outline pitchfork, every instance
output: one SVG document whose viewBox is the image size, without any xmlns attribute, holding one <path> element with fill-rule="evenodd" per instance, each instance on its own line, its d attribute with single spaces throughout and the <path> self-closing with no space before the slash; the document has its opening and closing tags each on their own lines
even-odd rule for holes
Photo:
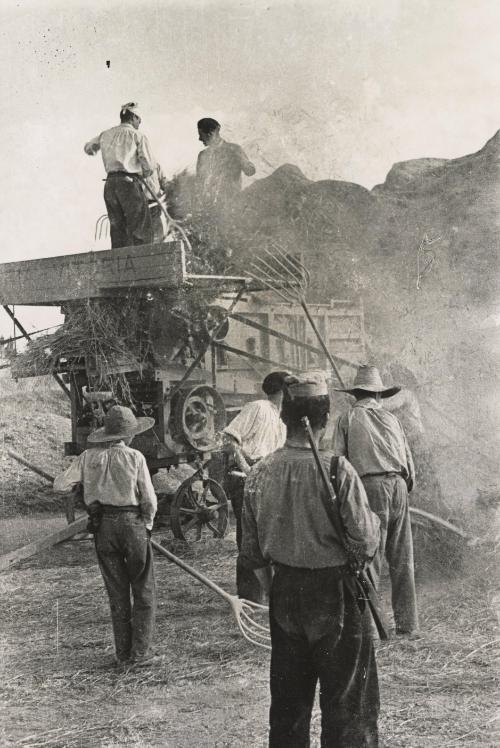
<svg viewBox="0 0 500 748">
<path fill-rule="evenodd" d="M 108 233 L 108 229 L 109 221 L 107 214 L 102 214 L 97 220 L 95 227 L 95 241 L 99 240 L 102 238 L 106 238 Z"/>
<path fill-rule="evenodd" d="M 240 631 L 244 638 L 251 643 L 266 649 L 271 649 L 269 628 L 253 620 L 252 613 L 268 611 L 268 607 L 231 595 L 201 573 L 187 564 L 155 541 L 151 540 L 151 544 L 157 551 L 222 597 L 230 606 Z M 8 454 L 16 460 L 51 483 L 54 481 L 54 477 L 26 460 L 15 452 L 7 450 Z"/>
<path fill-rule="evenodd" d="M 257 257 L 250 264 L 252 278 L 272 291 L 287 303 L 299 302 L 342 388 L 344 384 L 337 366 L 326 345 L 321 334 L 314 321 L 307 306 L 305 298 L 311 280 L 309 271 L 305 267 L 295 256 L 286 253 L 274 244 L 272 253 L 268 248 L 264 248 L 265 257 Z"/>
<path fill-rule="evenodd" d="M 151 541 L 152 547 L 189 574 L 221 596 L 230 606 L 240 631 L 244 638 L 254 645 L 271 650 L 269 628 L 252 619 L 252 614 L 269 610 L 267 607 L 235 596 L 228 593 L 211 580 L 176 556 L 155 541 Z"/>
</svg>

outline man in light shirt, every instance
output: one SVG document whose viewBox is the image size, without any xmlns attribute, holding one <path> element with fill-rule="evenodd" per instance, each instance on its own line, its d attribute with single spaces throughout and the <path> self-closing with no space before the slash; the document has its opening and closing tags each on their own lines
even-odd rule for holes
<svg viewBox="0 0 500 748">
<path fill-rule="evenodd" d="M 147 430 L 154 425 L 154 418 L 136 418 L 129 408 L 116 405 L 110 408 L 104 420 L 104 426 L 89 434 L 88 441 L 93 446 L 82 453 L 54 482 L 54 491 L 63 493 L 68 492 L 77 484 L 83 484 L 84 500 L 91 518 L 91 530 L 94 534 L 96 552 L 110 603 L 117 663 L 140 665 L 150 662 L 156 604 L 153 559 L 150 537 L 157 506 L 157 500 L 144 455 L 128 445 L 135 435 Z"/>
<path fill-rule="evenodd" d="M 400 387 L 385 387 L 378 370 L 372 366 L 359 366 L 353 386 L 344 390 L 355 397 L 356 401 L 350 410 L 337 419 L 333 442 L 334 454 L 346 456 L 361 477 L 372 510 L 380 518 L 380 546 L 372 566 L 375 585 L 378 586 L 384 554 L 388 560 L 392 591 L 392 604 L 397 634 L 410 634 L 418 631 L 418 617 L 414 573 L 413 546 L 410 520 L 408 496 L 414 485 L 415 473 L 413 460 L 404 431 L 397 417 L 381 406 L 381 398 L 391 397 L 400 391 Z"/>
<path fill-rule="evenodd" d="M 120 124 L 103 132 L 84 145 L 84 151 L 93 157 L 100 149 L 107 176 L 104 189 L 104 198 L 109 219 L 112 248 L 152 243 L 152 228 L 147 199 L 140 178 L 147 179 L 156 175 L 157 165 L 146 136 L 138 131 L 141 120 L 135 102 L 124 104 L 120 112 Z"/>
<path fill-rule="evenodd" d="M 330 405 L 326 381 L 313 372 L 287 385 L 288 394 L 283 403 L 282 416 L 287 428 L 286 445 L 259 462 L 248 477 L 242 518 L 243 536 L 240 556 L 243 563 L 260 577 L 264 586 L 269 583 L 268 568 L 273 567 L 269 612 L 271 639 L 270 691 L 271 695 L 269 748 L 304 748 L 310 745 L 310 722 L 318 679 L 321 716 L 321 747 L 342 748 L 376 748 L 378 741 L 379 690 L 374 645 L 363 624 L 364 604 L 352 583 L 344 543 L 346 539 L 358 559 L 370 559 L 378 549 L 379 521 L 370 509 L 363 485 L 352 465 L 343 457 L 338 459 L 335 503 L 346 538 L 339 536 L 323 504 L 330 500 L 320 475 L 301 419 L 307 416 L 317 446 L 327 423 Z M 325 471 L 330 471 L 331 453 L 320 452 Z"/>
<path fill-rule="evenodd" d="M 245 480 L 242 476 L 232 475 L 233 471 L 248 475 L 254 463 L 283 446 L 286 438 L 286 428 L 280 416 L 285 380 L 289 376 L 289 372 L 272 372 L 263 379 L 262 388 L 267 398 L 248 403 L 224 430 L 226 450 L 228 454 L 228 472 L 224 485 L 225 490 L 231 501 L 236 521 L 236 537 L 238 548 L 240 550 L 242 537 L 241 520 Z M 243 598 L 257 602 L 261 602 L 262 594 L 260 583 L 252 570 L 246 569 L 238 560 L 236 573 L 238 595 Z"/>
<path fill-rule="evenodd" d="M 238 144 L 226 142 L 220 135 L 220 124 L 212 118 L 203 118 L 197 122 L 199 139 L 206 148 L 198 154 L 196 172 L 199 194 L 202 200 L 207 206 L 218 207 L 223 207 L 242 190 L 242 173 L 252 177 L 255 173 L 255 167 Z"/>
</svg>

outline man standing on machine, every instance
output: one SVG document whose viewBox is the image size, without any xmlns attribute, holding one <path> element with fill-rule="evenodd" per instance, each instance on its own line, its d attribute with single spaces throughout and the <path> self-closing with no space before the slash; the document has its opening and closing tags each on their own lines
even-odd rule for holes
<svg viewBox="0 0 500 748">
<path fill-rule="evenodd" d="M 131 102 L 122 106 L 120 113 L 120 124 L 103 132 L 84 145 L 84 151 L 93 157 L 100 149 L 107 176 L 104 188 L 104 198 L 109 219 L 112 248 L 152 243 L 152 225 L 147 198 L 144 192 L 142 180 L 152 176 L 156 172 L 157 163 L 151 151 L 148 139 L 138 130 L 141 122 L 137 103 Z"/>
</svg>

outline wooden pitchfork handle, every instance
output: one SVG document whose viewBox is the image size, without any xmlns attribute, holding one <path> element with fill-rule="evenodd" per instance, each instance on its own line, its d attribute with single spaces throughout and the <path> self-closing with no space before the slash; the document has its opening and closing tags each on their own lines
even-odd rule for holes
<svg viewBox="0 0 500 748">
<path fill-rule="evenodd" d="M 322 336 L 313 319 L 303 296 L 300 296 L 300 303 L 308 321 L 312 328 L 322 349 L 328 360 L 339 382 L 341 387 L 344 387 L 345 385 L 338 368 L 331 354 L 326 345 Z"/>
<path fill-rule="evenodd" d="M 255 645 L 267 649 L 271 649 L 269 628 L 252 619 L 251 614 L 257 611 L 268 611 L 266 606 L 236 597 L 227 592 L 214 582 L 155 541 L 151 540 L 151 544 L 154 549 L 203 584 L 215 592 L 229 604 L 236 620 L 239 630 L 246 640 Z"/>
<path fill-rule="evenodd" d="M 261 605 L 229 594 L 214 582 L 200 572 L 189 565 L 156 542 L 151 540 L 151 544 L 153 548 L 203 584 L 211 589 L 224 599 L 230 606 L 236 620 L 239 629 L 244 638 L 251 643 L 266 649 L 270 649 L 270 637 L 269 628 L 252 619 L 252 613 L 267 610 L 267 606 Z M 54 477 L 28 461 L 20 455 L 12 450 L 6 450 L 9 455 L 22 464 L 51 483 L 55 482 Z M 72 533 L 82 530 L 86 527 L 87 518 L 83 517 L 71 527 Z"/>
</svg>

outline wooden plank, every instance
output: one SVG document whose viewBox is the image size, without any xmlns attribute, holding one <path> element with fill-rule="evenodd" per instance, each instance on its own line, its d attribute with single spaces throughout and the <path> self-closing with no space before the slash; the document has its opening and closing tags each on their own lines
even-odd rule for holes
<svg viewBox="0 0 500 748">
<path fill-rule="evenodd" d="M 28 461 L 21 455 L 15 451 L 8 448 L 5 449 L 6 454 L 7 454 L 19 463 L 26 467 L 30 470 L 43 478 L 49 482 L 53 484 L 54 477 L 46 472 L 42 469 L 34 465 Z"/>
<path fill-rule="evenodd" d="M 261 324 L 252 320 L 240 313 L 232 312 L 229 317 L 243 324 L 295 345 L 300 348 L 304 349 L 324 357 L 324 353 L 322 349 L 316 347 L 310 344 L 299 340 L 279 331 Z M 335 358 L 342 363 L 357 369 L 358 364 L 344 358 L 335 354 Z M 276 363 L 267 359 L 260 359 L 266 363 Z M 247 354 L 250 359 L 251 354 Z M 344 340 L 339 338 L 339 341 Z"/>
<path fill-rule="evenodd" d="M 0 557 L 0 572 L 8 569 L 20 561 L 33 556 L 40 552 L 74 536 L 78 533 L 85 531 L 88 519 L 87 514 L 74 522 L 55 532 L 29 544 L 6 554 Z"/>
<path fill-rule="evenodd" d="M 293 366 L 288 363 L 280 362 L 245 351 L 220 342 L 214 341 L 215 346 L 230 353 L 235 354 L 245 359 L 261 363 L 270 364 L 277 367 L 283 367 L 288 370 L 298 372 L 303 371 L 300 368 Z"/>
<path fill-rule="evenodd" d="M 0 304 L 5 305 L 59 305 L 62 301 L 104 297 L 115 294 L 119 289 L 160 287 L 165 288 L 178 288 L 185 280 L 185 260 L 182 242 L 165 243 L 83 253 L 0 264 Z"/>
</svg>

